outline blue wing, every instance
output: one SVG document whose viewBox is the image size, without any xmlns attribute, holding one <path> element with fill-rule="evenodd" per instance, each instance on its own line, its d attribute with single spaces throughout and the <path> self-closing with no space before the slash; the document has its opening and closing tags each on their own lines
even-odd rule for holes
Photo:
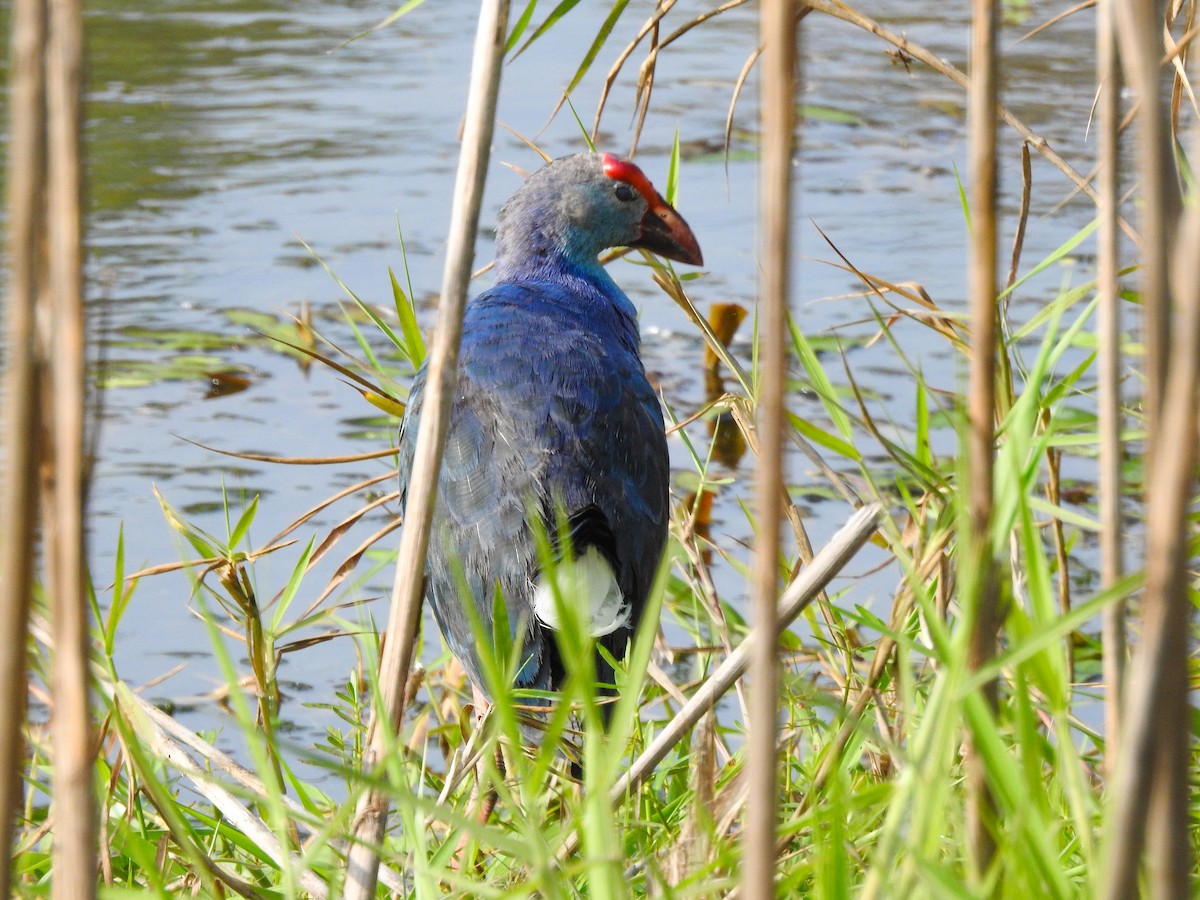
<svg viewBox="0 0 1200 900">
<path fill-rule="evenodd" d="M 485 636 L 492 634 L 494 598 L 499 588 L 514 637 L 522 640 L 523 656 L 518 682 L 523 688 L 554 689 L 564 671 L 553 636 L 533 615 L 533 592 L 539 569 L 530 512 L 541 516 L 549 534 L 555 534 L 556 504 L 567 516 L 575 553 L 594 545 L 612 567 L 630 612 L 629 623 L 601 639 L 618 658 L 638 621 L 664 546 L 667 532 L 669 471 L 662 413 L 639 359 L 636 326 L 624 308 L 594 289 L 591 293 L 540 282 L 497 285 L 468 304 L 456 388 L 440 480 L 428 561 L 426 595 L 447 642 L 477 686 L 484 686 L 468 605 L 476 611 Z M 422 404 L 425 370 L 414 381 L 402 430 L 400 466 L 402 482 L 410 468 Z M 601 664 L 601 680 L 611 673 Z"/>
</svg>

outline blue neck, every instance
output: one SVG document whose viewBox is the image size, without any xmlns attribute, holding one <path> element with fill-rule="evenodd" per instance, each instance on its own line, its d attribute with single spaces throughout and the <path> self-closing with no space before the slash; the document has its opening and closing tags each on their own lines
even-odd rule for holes
<svg viewBox="0 0 1200 900">
<path fill-rule="evenodd" d="M 610 313 L 616 313 L 614 325 L 620 330 L 628 330 L 635 348 L 639 343 L 636 308 L 595 257 L 584 261 L 554 252 L 542 252 L 515 259 L 501 257 L 496 260 L 496 284 L 520 284 L 534 282 L 559 286 L 567 290 L 573 311 L 587 318 L 600 320 L 607 319 Z"/>
</svg>

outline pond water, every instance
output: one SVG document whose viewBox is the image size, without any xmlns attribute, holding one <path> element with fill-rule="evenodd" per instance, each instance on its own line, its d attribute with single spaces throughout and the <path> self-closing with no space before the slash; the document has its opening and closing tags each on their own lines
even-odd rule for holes
<svg viewBox="0 0 1200 900">
<path fill-rule="evenodd" d="M 337 309 L 341 291 L 300 242 L 306 242 L 364 301 L 390 306 L 389 265 L 403 278 L 396 226 L 403 228 L 410 276 L 426 325 L 440 278 L 476 8 L 465 0 L 426 3 L 395 23 L 349 43 L 392 11 L 387 2 L 199 2 L 195 0 L 100 0 L 89 5 L 90 300 L 92 326 L 112 388 L 103 391 L 91 516 L 91 554 L 97 584 L 107 585 L 121 527 L 128 570 L 193 556 L 163 520 L 152 485 L 199 526 L 223 535 L 222 495 L 263 498 L 251 537 L 259 545 L 332 492 L 386 469 L 386 461 L 306 469 L 218 456 L 188 441 L 228 450 L 307 458 L 368 452 L 394 439 L 344 379 L 317 366 L 308 370 L 248 329 L 240 311 L 293 315 L 309 302 L 319 331 L 346 348 L 355 340 Z M 889 54 L 890 47 L 844 23 L 811 14 L 804 24 L 803 59 L 811 117 L 798 163 L 799 191 L 796 315 L 806 334 L 861 337 L 873 331 L 856 279 L 823 261 L 835 258 L 813 226 L 819 226 L 858 267 L 892 281 L 917 281 L 947 310 L 963 308 L 965 231 L 955 171 L 965 173 L 964 94 L 943 76 Z M 676 129 L 685 152 L 678 206 L 697 234 L 707 260 L 703 277 L 689 284 L 697 306 L 733 302 L 753 308 L 756 286 L 756 105 L 753 78 L 737 107 L 728 166 L 721 153 L 726 114 L 739 72 L 758 41 L 752 3 L 696 29 L 662 53 L 637 161 L 661 187 Z M 1004 32 L 1007 97 L 1018 114 L 1085 172 L 1092 152 L 1085 133 L 1091 93 L 1092 18 L 1081 13 L 1023 44 L 1014 43 L 1035 21 L 1012 24 Z M 149 691 L 157 699 L 188 702 L 221 683 L 207 633 L 189 610 L 190 584 L 182 575 L 143 579 L 123 620 L 118 663 L 135 685 L 186 665 Z M 580 132 L 568 109 L 546 122 L 610 6 L 588 2 L 504 68 L 499 119 L 555 156 L 583 149 Z M 684 316 L 654 288 L 643 269 L 619 263 L 613 273 L 641 309 L 646 366 L 681 416 L 703 402 L 702 345 Z M 288 717 L 302 742 L 324 729 L 321 713 L 302 704 L 327 700 L 355 666 L 351 642 L 342 639 L 290 656 L 283 666 Z M 1071 191 L 1064 177 L 1034 157 L 1034 203 L 1025 250 L 1026 268 L 1089 221 L 1091 206 L 1078 197 L 1053 210 Z M 968 32 L 963 10 L 950 6 L 922 16 L 903 0 L 879 0 L 871 11 L 890 27 L 964 68 Z M 913 419 L 913 391 L 904 369 L 884 344 L 848 353 L 856 378 L 901 434 Z M 491 258 L 490 223 L 520 179 L 502 163 L 532 170 L 539 160 L 518 138 L 498 128 L 477 254 L 480 266 Z M 590 124 L 604 73 L 654 5 L 635 0 L 574 95 L 576 110 Z M 629 151 L 639 51 L 617 81 L 603 119 L 602 149 Z M 906 350 L 934 384 L 954 388 L 962 367 L 946 344 L 914 326 L 901 326 Z M 713 532 L 729 547 L 750 537 L 737 500 L 750 492 L 745 463 L 717 505 Z M 1056 267 L 1013 299 L 1017 319 L 1042 306 L 1064 280 L 1089 277 L 1087 259 L 1073 270 Z M 235 367 L 249 382 L 243 391 L 213 396 L 205 379 L 158 380 L 165 367 L 197 368 Z M 806 511 L 814 542 L 819 545 L 849 514 L 843 503 L 812 501 Z M 392 571 L 385 565 L 340 600 L 376 598 L 369 614 L 382 624 Z M 1003 182 L 1010 235 L 1019 186 L 1019 141 L 1005 130 Z M 258 564 L 259 592 L 267 597 L 284 584 L 298 552 L 295 548 Z M 858 582 L 854 601 L 886 615 L 889 579 Z M 333 556 L 340 558 L 397 512 L 393 503 L 369 517 Z M 345 503 L 317 516 L 299 532 L 304 541 L 356 508 Z M 184 716 L 193 727 L 220 726 L 221 711 L 201 701 Z M 798 393 L 792 408 L 819 422 L 825 419 L 815 398 Z M 668 32 L 707 4 L 682 4 L 665 21 Z M 821 480 L 798 461 L 792 471 L 800 493 Z M 674 440 L 672 461 L 681 473 L 692 467 L 681 441 Z M 328 577 L 328 568 L 296 603 L 302 609 Z M 1067 477 L 1092 479 L 1083 465 Z"/>
</svg>

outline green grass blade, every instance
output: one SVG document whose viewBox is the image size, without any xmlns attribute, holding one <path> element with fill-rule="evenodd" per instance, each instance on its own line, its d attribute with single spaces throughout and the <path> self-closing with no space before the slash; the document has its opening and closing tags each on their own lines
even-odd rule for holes
<svg viewBox="0 0 1200 900">
<path fill-rule="evenodd" d="M 308 565 L 314 549 L 315 535 L 309 541 L 293 569 L 288 582 L 280 596 L 272 621 L 272 631 L 278 631 L 285 615 L 298 592 L 303 579 L 308 569 Z"/>
<path fill-rule="evenodd" d="M 789 423 L 801 434 L 812 442 L 848 459 L 858 462 L 862 461 L 861 455 L 854 445 L 820 428 L 803 418 L 789 412 L 787 416 Z"/>
<path fill-rule="evenodd" d="M 674 133 L 665 188 L 665 198 L 671 205 L 677 205 L 680 168 L 680 134 L 677 126 Z"/>
<path fill-rule="evenodd" d="M 403 291 L 390 267 L 388 271 L 395 307 L 399 322 L 403 339 L 398 346 L 414 367 L 419 368 L 425 359 L 425 344 L 415 314 L 415 309 L 409 296 Z"/>
<path fill-rule="evenodd" d="M 123 525 L 119 526 L 114 565 L 114 578 L 108 615 L 103 618 L 97 617 L 97 621 L 103 622 L 102 633 L 105 658 L 111 661 L 115 648 L 116 632 L 135 589 L 136 581 L 126 585 L 125 576 L 125 543 Z"/>
<path fill-rule="evenodd" d="M 537 0 L 530 0 L 515 23 L 506 42 L 504 54 L 510 54 L 526 30 L 537 5 Z"/>
<path fill-rule="evenodd" d="M 171 527 L 185 538 L 202 557 L 210 559 L 227 555 L 215 537 L 185 521 L 158 490 L 155 486 L 151 489 L 158 500 L 165 517 Z"/>
<path fill-rule="evenodd" d="M 1093 234 L 1098 226 L 1098 220 L 1094 220 L 1078 231 L 1040 261 L 1028 272 L 999 294 L 997 299 L 1002 299 L 1010 295 L 1020 288 L 1023 284 L 1067 256 L 1089 237 Z"/>
<path fill-rule="evenodd" d="M 228 544 L 229 548 L 236 548 L 246 536 L 258 510 L 260 495 L 256 494 L 244 510 L 229 535 Z"/>
<path fill-rule="evenodd" d="M 564 16 L 577 6 L 580 0 L 562 0 L 524 43 L 514 56 L 518 56 L 526 50 Z"/>
<path fill-rule="evenodd" d="M 853 428 L 849 417 L 836 399 L 836 392 L 815 351 L 795 321 L 794 317 L 788 316 L 788 324 L 797 356 L 808 376 L 814 390 L 818 394 L 827 413 L 845 441 L 851 441 Z M 852 458 L 858 457 L 856 451 Z"/>
<path fill-rule="evenodd" d="M 583 60 L 563 93 L 569 95 L 585 76 L 599 52 L 605 44 L 615 25 L 628 4 L 629 0 L 617 0 L 599 29 Z"/>
<path fill-rule="evenodd" d="M 564 99 L 574 119 L 587 148 L 591 152 L 596 152 L 596 147 L 592 140 L 587 128 L 574 106 L 569 96 L 565 96 Z"/>
</svg>

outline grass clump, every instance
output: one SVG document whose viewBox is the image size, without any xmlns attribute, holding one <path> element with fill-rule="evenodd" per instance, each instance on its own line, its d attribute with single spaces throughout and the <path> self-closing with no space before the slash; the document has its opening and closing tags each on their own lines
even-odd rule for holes
<svg viewBox="0 0 1200 900">
<path fill-rule="evenodd" d="M 737 477 L 706 455 L 707 423 L 719 416 L 753 449 L 752 399 L 739 384 L 675 430 L 692 450 L 695 470 L 673 518 L 671 546 L 654 595 L 670 642 L 658 638 L 653 610 L 616 678 L 619 692 L 605 728 L 590 666 L 577 667 L 539 725 L 544 738 L 531 746 L 521 722 L 531 700 L 502 689 L 516 649 L 492 639 L 493 709 L 477 723 L 458 665 L 444 652 L 413 675 L 411 714 L 377 774 L 359 772 L 380 638 L 358 608 L 346 605 L 347 582 L 364 553 L 352 551 L 325 588 L 310 584 L 315 557 L 332 551 L 345 531 L 250 547 L 250 525 L 262 512 L 256 499 L 228 512 L 228 534 L 221 540 L 190 525 L 163 500 L 166 517 L 200 559 L 190 561 L 194 606 L 206 622 L 225 677 L 231 729 L 244 735 L 252 772 L 146 704 L 120 680 L 111 650 L 136 582 L 162 573 L 114 571 L 114 602 L 95 610 L 103 634 L 93 667 L 106 705 L 98 774 L 106 786 L 104 881 L 114 889 L 275 896 L 337 896 L 355 799 L 369 777 L 386 788 L 394 811 L 382 851 L 385 891 L 415 896 L 726 896 L 739 874 L 738 823 L 746 805 L 742 684 L 700 720 L 645 778 L 614 799 L 609 790 L 747 633 L 736 591 L 716 587 L 740 573 L 740 549 L 713 535 L 704 514 L 713 493 L 738 491 Z M 816 351 L 798 327 L 790 333 L 801 382 L 820 402 L 796 423 L 796 437 L 821 447 L 832 494 L 882 500 L 886 511 L 857 571 L 805 607 L 801 627 L 784 635 L 777 885 L 786 896 L 982 894 L 1076 896 L 1095 890 L 1103 810 L 1103 735 L 1079 713 L 1091 694 L 1071 673 L 1095 669 L 1094 621 L 1105 605 L 1135 591 L 1139 576 L 1063 610 L 1053 525 L 1062 528 L 1071 565 L 1096 526 L 1091 513 L 1049 500 L 1053 453 L 1091 453 L 1094 424 L 1077 414 L 1088 393 L 1090 294 L 1086 286 L 1065 291 L 1034 324 L 1009 338 L 1013 401 L 998 424 L 996 554 L 1009 562 L 1001 581 L 1004 641 L 995 662 L 975 673 L 966 666 L 966 628 L 954 599 L 961 481 L 955 458 L 933 452 L 962 414 L 955 397 L 926 382 L 904 351 L 903 329 L 930 328 L 959 345 L 968 337 L 947 317 L 874 315 L 877 332 L 866 353 L 892 354 L 914 373 L 916 428 L 892 428 L 879 401 L 858 389 L 844 357 Z M 330 635 L 355 642 L 361 664 L 325 706 L 337 722 L 315 746 L 295 746 L 280 727 L 278 655 L 319 652 L 319 642 L 291 638 L 319 622 Z M 963 729 L 980 753 L 997 801 L 995 862 L 977 882 L 964 851 Z M 27 896 L 46 878 L 43 732 L 32 727 L 33 760 L 20 858 Z M 255 574 L 265 555 L 297 554 L 283 585 L 265 590 Z M 795 546 L 779 562 L 789 578 L 810 556 L 799 515 Z M 587 638 L 567 617 L 568 660 L 590 660 Z M 579 744 L 583 783 L 574 779 L 561 749 L 564 739 Z M 996 708 L 983 703 L 979 686 L 994 675 L 1002 678 Z M 884 604 L 867 602 L 880 584 L 892 585 Z M 660 271 L 673 296 L 686 301 L 683 287 Z M 299 597 L 320 598 L 297 614 Z M 744 383 L 755 379 L 752 352 Z"/>
</svg>

